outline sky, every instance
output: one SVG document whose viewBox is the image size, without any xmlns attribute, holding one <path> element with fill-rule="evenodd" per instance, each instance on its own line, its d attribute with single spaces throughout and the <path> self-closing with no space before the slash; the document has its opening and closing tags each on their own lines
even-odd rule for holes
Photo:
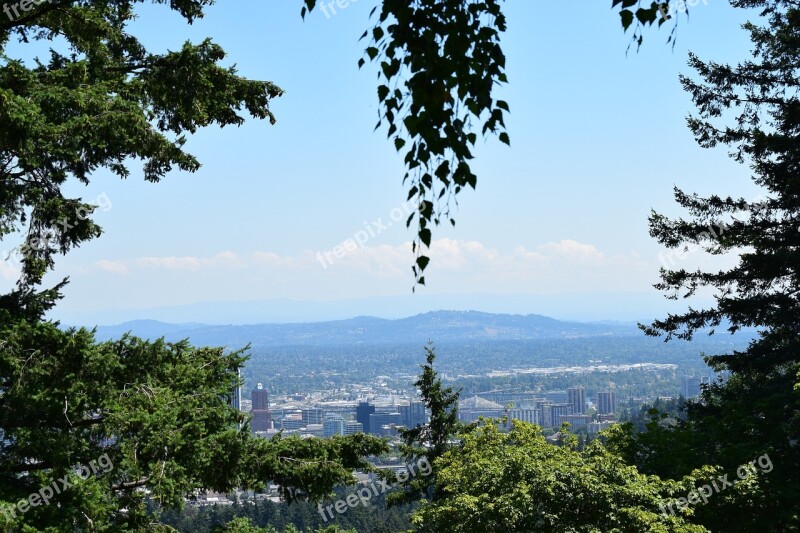
<svg viewBox="0 0 800 533">
<path fill-rule="evenodd" d="M 692 73 L 686 64 L 689 49 L 703 59 L 733 63 L 749 56 L 750 44 L 740 24 L 755 14 L 733 8 L 722 0 L 692 0 L 689 16 L 680 15 L 676 46 L 666 44 L 669 29 L 647 31 L 641 50 L 632 49 L 608 0 L 551 2 L 510 0 L 504 4 L 509 26 L 503 40 L 510 83 L 496 94 L 512 107 L 507 121 L 511 147 L 490 138 L 479 143 L 473 168 L 478 175 L 477 189 L 460 194 L 455 227 L 435 228 L 426 285 L 412 294 L 412 229 L 407 229 L 403 163 L 382 130 L 372 131 L 378 118 L 375 65 L 356 68 L 365 44 L 357 39 L 370 24 L 368 15 L 376 0 L 350 0 L 341 8 L 315 11 L 300 19 L 301 0 L 221 0 L 191 27 L 162 5 L 145 5 L 131 30 L 153 51 L 176 50 L 188 39 L 197 42 L 209 36 L 223 47 L 242 76 L 274 82 L 286 92 L 270 106 L 278 121 L 275 125 L 250 119 L 242 127 L 210 127 L 192 136 L 186 146 L 204 165 L 195 173 L 173 172 L 158 184 L 146 183 L 135 163 L 127 181 L 99 171 L 89 186 L 71 184 L 66 192 L 105 206 L 95 215 L 106 234 L 59 259 L 49 285 L 68 275 L 71 281 L 52 317 L 74 324 L 109 324 L 134 319 L 230 323 L 324 319 L 364 314 L 387 316 L 445 308 L 546 314 L 557 318 L 626 320 L 649 318 L 687 305 L 667 302 L 653 287 L 662 263 L 684 267 L 715 264 L 698 251 L 673 259 L 648 234 L 647 217 L 652 209 L 675 216 L 682 213 L 673 201 L 673 189 L 757 198 L 748 170 L 727 157 L 725 147 L 707 151 L 697 147 L 684 121 L 694 109 L 677 76 Z M 0 262 L 0 292 L 10 288 L 17 276 L 13 261 Z M 350 238 L 362 244 L 337 258 L 333 250 Z M 8 53 L 31 54 L 20 45 Z M 0 241 L 0 253 L 14 245 Z"/>
</svg>

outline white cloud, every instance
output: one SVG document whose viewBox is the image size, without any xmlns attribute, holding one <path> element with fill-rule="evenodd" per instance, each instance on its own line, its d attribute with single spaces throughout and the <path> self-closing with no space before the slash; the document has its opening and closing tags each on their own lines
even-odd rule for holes
<svg viewBox="0 0 800 533">
<path fill-rule="evenodd" d="M 100 260 L 96 262 L 92 265 L 99 269 L 110 273 L 119 274 L 125 274 L 129 271 L 127 266 L 121 261 Z"/>
<path fill-rule="evenodd" d="M 19 269 L 13 266 L 8 262 L 4 260 L 6 257 L 0 257 L 0 276 L 4 279 L 12 281 L 16 281 L 19 277 L 21 273 Z"/>
<path fill-rule="evenodd" d="M 118 277 L 126 276 L 125 284 L 142 280 L 154 295 L 170 295 L 170 301 L 195 301 L 207 299 L 269 298 L 328 299 L 368 297 L 379 294 L 408 292 L 413 282 L 411 270 L 415 258 L 409 242 L 393 245 L 352 246 L 342 252 L 304 250 L 290 256 L 263 249 L 242 254 L 227 250 L 212 256 L 179 256 L 145 257 L 126 260 L 107 259 L 93 263 L 93 271 L 108 276 L 102 280 L 113 292 L 122 287 Z M 428 252 L 432 262 L 424 274 L 430 291 L 456 293 L 573 293 L 607 291 L 648 291 L 657 274 L 657 257 L 648 262 L 633 252 L 626 254 L 607 254 L 594 245 L 569 239 L 527 247 L 520 245 L 510 250 L 501 250 L 473 240 L 438 239 L 434 241 Z M 148 299 L 148 294 L 130 293 L 131 298 Z M 71 273 L 75 276 L 90 276 L 91 272 L 81 273 L 79 269 Z"/>
</svg>

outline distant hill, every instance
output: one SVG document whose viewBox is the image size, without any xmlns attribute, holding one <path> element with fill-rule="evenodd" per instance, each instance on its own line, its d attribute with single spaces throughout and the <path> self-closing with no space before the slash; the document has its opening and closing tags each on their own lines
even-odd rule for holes
<svg viewBox="0 0 800 533">
<path fill-rule="evenodd" d="M 172 324 L 147 320 L 128 322 L 119 325 L 97 327 L 97 336 L 101 341 L 116 338 L 127 332 L 146 338 L 164 337 L 172 341 L 188 338 L 196 345 L 219 345 L 238 347 L 250 343 L 254 345 L 307 346 L 366 344 L 411 343 L 422 344 L 431 339 L 439 343 L 450 342 L 506 340 L 560 339 L 603 336 L 627 336 L 640 334 L 634 324 L 569 322 L 538 315 L 495 314 L 472 311 L 435 311 L 395 320 L 370 317 L 357 317 L 345 320 L 309 323 L 236 325 Z"/>
</svg>

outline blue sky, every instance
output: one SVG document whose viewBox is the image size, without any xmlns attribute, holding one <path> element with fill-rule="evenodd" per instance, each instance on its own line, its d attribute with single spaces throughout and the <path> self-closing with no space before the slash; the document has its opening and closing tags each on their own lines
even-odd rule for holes
<svg viewBox="0 0 800 533">
<path fill-rule="evenodd" d="M 461 195 L 456 228 L 442 227 L 435 232 L 428 286 L 411 295 L 413 257 L 408 247 L 414 232 L 394 221 L 404 208 L 403 163 L 381 131 L 372 132 L 377 119 L 375 68 L 356 69 L 364 45 L 357 39 L 369 25 L 368 14 L 376 0 L 354 0 L 329 18 L 320 10 L 300 19 L 301 0 L 220 1 L 191 27 L 163 6 L 144 7 L 133 31 L 153 50 L 178 49 L 186 39 L 197 41 L 209 36 L 224 47 L 242 75 L 274 82 L 287 92 L 272 105 L 278 124 L 250 121 L 240 128 L 210 128 L 196 134 L 186 146 L 204 165 L 196 174 L 174 173 L 158 184 L 145 183 L 138 168 L 126 182 L 99 172 L 89 187 L 73 185 L 69 191 L 90 200 L 106 194 L 112 208 L 96 215 L 106 234 L 60 260 L 50 283 L 68 274 L 72 281 L 54 317 L 103 324 L 126 318 L 165 318 L 157 309 L 201 302 L 278 299 L 339 301 L 380 297 L 421 298 L 425 308 L 448 307 L 449 295 L 476 295 L 465 306 L 498 310 L 498 295 L 514 295 L 513 312 L 535 312 L 573 318 L 632 318 L 665 310 L 663 299 L 651 286 L 657 279 L 661 248 L 649 237 L 646 220 L 651 208 L 674 215 L 680 213 L 672 199 L 673 185 L 703 194 L 713 192 L 756 197 L 747 169 L 729 160 L 724 149 L 701 150 L 684 124 L 693 105 L 678 83 L 678 73 L 690 73 L 686 63 L 688 49 L 705 59 L 735 61 L 748 57 L 749 41 L 740 26 L 748 14 L 720 0 L 697 1 L 688 18 L 680 17 L 677 46 L 666 45 L 667 29 L 648 32 L 642 50 L 625 53 L 631 36 L 623 33 L 609 1 L 507 1 L 509 29 L 503 40 L 510 83 L 498 95 L 510 103 L 511 148 L 491 139 L 477 150 L 478 189 Z M 336 258 L 332 250 L 350 238 L 361 238 L 365 246 Z M 12 286 L 15 266 L 7 262 L 0 265 L 0 291 Z M 682 267 L 711 264 L 698 252 L 678 261 Z M 189 310 L 167 316 L 175 321 L 197 320 Z M 569 307 L 553 305 L 562 294 Z"/>
</svg>

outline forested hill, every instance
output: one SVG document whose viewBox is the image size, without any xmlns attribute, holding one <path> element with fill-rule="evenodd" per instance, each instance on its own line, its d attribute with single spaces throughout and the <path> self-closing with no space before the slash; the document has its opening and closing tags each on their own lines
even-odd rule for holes
<svg viewBox="0 0 800 533">
<path fill-rule="evenodd" d="M 217 345 L 238 346 L 250 343 L 254 345 L 328 345 L 410 343 L 423 344 L 431 339 L 437 342 L 555 339 L 564 339 L 581 337 L 641 335 L 634 324 L 566 322 L 539 315 L 494 314 L 471 311 L 436 311 L 401 319 L 390 320 L 372 317 L 358 317 L 346 320 L 310 323 L 235 325 L 171 324 L 147 320 L 127 322 L 119 325 L 97 327 L 97 337 L 101 340 L 117 338 L 127 331 L 145 338 L 165 337 L 168 341 L 188 338 L 197 345 Z"/>
</svg>

